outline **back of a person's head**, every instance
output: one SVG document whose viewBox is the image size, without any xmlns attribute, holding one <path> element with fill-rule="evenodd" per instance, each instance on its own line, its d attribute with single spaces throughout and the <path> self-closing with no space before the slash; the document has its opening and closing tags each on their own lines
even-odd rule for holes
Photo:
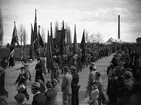
<svg viewBox="0 0 141 105">
<path fill-rule="evenodd" d="M 37 82 L 39 83 L 43 83 L 43 82 L 39 76 Z"/>
<path fill-rule="evenodd" d="M 40 58 L 37 58 L 37 61 L 40 61 Z"/>
<path fill-rule="evenodd" d="M 132 73 L 129 71 L 125 71 L 124 76 L 127 80 L 128 79 L 132 77 Z"/>
<path fill-rule="evenodd" d="M 8 104 L 4 97 L 0 96 L 0 105 L 8 105 Z"/>
<path fill-rule="evenodd" d="M 64 66 L 64 72 L 68 72 L 69 70 L 68 66 Z"/>
<path fill-rule="evenodd" d="M 51 81 L 47 81 L 46 86 L 48 88 L 52 88 L 53 86 Z"/>
<path fill-rule="evenodd" d="M 101 73 L 97 71 L 96 73 L 97 77 L 101 77 Z"/>
<path fill-rule="evenodd" d="M 59 82 L 55 79 L 53 79 L 52 82 L 53 86 L 56 86 L 58 83 Z"/>
<path fill-rule="evenodd" d="M 25 96 L 23 93 L 20 93 L 16 95 L 15 94 L 14 98 L 17 102 L 18 103 L 20 104 L 24 102 Z"/>
</svg>

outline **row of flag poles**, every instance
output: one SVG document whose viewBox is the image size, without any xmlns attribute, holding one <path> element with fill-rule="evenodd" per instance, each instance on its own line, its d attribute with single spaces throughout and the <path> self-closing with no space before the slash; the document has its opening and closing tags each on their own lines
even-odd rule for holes
<svg viewBox="0 0 141 105">
<path fill-rule="evenodd" d="M 47 47 L 45 44 L 43 41 L 43 40 L 40 33 L 40 26 L 37 26 L 37 12 L 35 8 L 35 13 L 34 28 L 33 27 L 32 23 L 31 26 L 31 38 L 30 42 L 31 42 L 29 51 L 29 55 L 32 60 L 35 52 L 35 54 L 38 57 L 40 57 L 40 49 L 41 47 L 44 48 L 45 55 L 47 58 L 47 65 L 49 65 L 51 66 L 47 68 L 51 68 L 52 67 L 53 61 L 53 56 L 55 53 L 55 49 L 56 51 L 55 47 L 56 47 L 53 37 L 52 27 L 52 23 L 50 23 L 50 34 L 48 30 L 48 34 Z M 65 35 L 64 20 L 62 23 L 61 36 L 59 36 L 59 40 L 57 37 L 55 41 L 59 42 L 57 43 L 59 48 L 60 55 L 66 54 L 65 53 L 66 49 L 64 48 L 66 48 L 65 39 Z M 10 52 L 8 56 L 8 62 L 11 56 L 12 57 L 13 57 L 15 50 L 15 45 L 16 43 L 19 44 L 18 42 L 18 38 L 16 26 L 16 24 L 14 21 L 14 26 L 12 38 L 11 42 L 10 51 Z M 78 47 L 77 42 L 76 25 L 74 27 L 74 38 L 73 49 L 73 53 L 77 53 Z M 85 41 L 85 30 L 83 30 L 83 34 L 82 39 L 80 46 L 82 53 L 82 55 L 85 55 L 85 50 L 86 46 Z"/>
</svg>

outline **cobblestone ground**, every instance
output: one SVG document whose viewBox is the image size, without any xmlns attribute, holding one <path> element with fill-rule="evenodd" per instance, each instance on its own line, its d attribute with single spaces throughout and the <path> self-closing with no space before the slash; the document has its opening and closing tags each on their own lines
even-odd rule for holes
<svg viewBox="0 0 141 105">
<path fill-rule="evenodd" d="M 15 87 L 14 83 L 20 71 L 16 69 L 22 66 L 23 65 L 19 62 L 16 62 L 16 63 L 15 67 L 11 68 L 8 68 L 6 71 L 6 89 L 9 93 L 9 98 L 8 96 L 7 100 L 9 104 L 10 105 L 17 105 L 14 103 L 16 103 L 14 99 L 14 95 L 17 93 L 16 89 L 16 85 Z M 80 105 L 88 105 L 88 104 L 84 102 L 85 94 L 87 84 L 88 74 L 89 76 L 89 71 L 88 66 L 87 68 L 83 68 L 82 72 L 79 73 L 80 80 L 79 84 L 81 85 L 79 92 L 79 99 Z M 107 67 L 113 56 L 109 56 L 99 60 L 100 61 L 96 62 L 97 71 L 100 71 L 102 74 L 102 78 L 105 88 L 106 91 L 107 84 L 107 80 L 106 71 Z M 32 82 L 34 82 L 35 76 L 35 70 L 34 70 L 36 62 L 34 62 L 30 64 L 30 71 L 32 75 Z M 30 89 L 31 85 L 30 81 L 28 84 L 28 92 L 30 95 L 30 100 L 26 102 L 30 105 L 31 104 L 33 95 L 32 94 Z M 62 93 L 63 92 L 59 91 L 57 99 L 59 104 L 57 105 L 62 105 Z M 48 74 L 44 76 L 46 79 L 46 81 L 50 79 L 50 78 L 49 74 Z M 62 79 L 62 74 L 60 77 L 59 89 L 61 87 Z"/>
</svg>

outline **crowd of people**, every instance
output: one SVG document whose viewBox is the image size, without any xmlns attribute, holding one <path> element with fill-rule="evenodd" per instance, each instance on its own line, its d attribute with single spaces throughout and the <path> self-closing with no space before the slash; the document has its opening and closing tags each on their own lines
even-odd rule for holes
<svg viewBox="0 0 141 105">
<path fill-rule="evenodd" d="M 111 105 L 141 105 L 141 73 L 140 58 L 141 54 L 140 56 L 141 47 L 139 45 L 135 44 L 136 45 L 129 44 L 127 45 L 125 45 L 121 46 L 120 52 L 119 50 L 114 56 L 112 60 L 110 65 L 107 70 L 108 80 L 107 94 L 109 98 L 110 104 Z"/>
<path fill-rule="evenodd" d="M 59 90 L 58 84 L 59 82 L 55 78 L 52 80 L 47 81 L 47 83 L 44 82 L 43 79 L 39 73 L 37 77 L 37 73 L 42 69 L 40 68 L 38 68 L 37 65 L 39 66 L 39 61 L 35 67 L 36 71 L 35 80 L 35 82 L 31 84 L 31 91 L 33 94 L 33 98 L 32 105 L 58 105 L 57 99 L 57 95 Z M 63 105 L 79 105 L 79 101 L 78 94 L 80 86 L 78 84 L 79 80 L 79 76 L 77 72 L 77 70 L 75 66 L 71 66 L 70 68 L 67 66 L 65 66 L 64 69 L 64 75 L 62 83 L 61 88 L 63 95 Z M 26 100 L 29 100 L 29 95 L 27 91 L 27 83 L 26 83 L 29 78 L 30 81 L 30 76 L 28 76 L 28 73 L 25 67 L 21 67 L 21 72 L 18 77 L 16 81 L 15 80 L 15 84 L 18 84 L 17 89 L 17 93 L 14 97 L 18 105 L 27 105 L 24 103 L 26 98 Z"/>
<path fill-rule="evenodd" d="M 82 68 L 85 67 L 89 66 L 90 71 L 87 88 L 86 95 L 89 99 L 88 104 L 91 105 L 100 105 L 104 104 L 113 105 L 140 105 L 141 103 L 140 101 L 141 97 L 141 68 L 139 64 L 139 58 L 141 53 L 139 52 L 140 46 L 136 45 L 122 45 L 118 46 L 112 45 L 114 46 L 98 46 L 98 47 L 97 51 L 93 49 L 92 49 L 90 45 L 91 51 L 87 51 L 85 55 L 85 63 L 83 62 L 81 57 L 82 57 L 81 53 L 78 53 L 71 55 L 58 56 L 54 55 L 53 58 L 53 67 L 54 72 L 52 73 L 51 74 L 51 80 L 47 81 L 47 83 L 45 83 L 45 79 L 42 73 L 46 74 L 46 62 L 44 58 L 37 58 L 37 63 L 35 67 L 35 79 L 33 83 L 31 85 L 31 91 L 33 94 L 33 98 L 32 105 L 58 105 L 57 98 L 58 92 L 59 90 L 58 86 L 59 80 L 59 74 L 60 76 L 59 70 L 61 70 L 61 73 L 64 74 L 63 79 L 61 85 L 61 89 L 63 97 L 62 100 L 63 105 L 79 105 L 79 91 L 80 85 L 78 84 L 79 82 L 79 77 L 78 72 L 81 72 Z M 31 74 L 29 69 L 29 65 L 27 64 L 27 60 L 21 62 L 24 66 L 19 68 L 20 70 L 21 71 L 14 84 L 17 85 L 17 93 L 14 98 L 16 100 L 17 104 L 18 105 L 26 105 L 25 100 L 29 100 L 30 96 L 28 92 L 27 91 L 27 81 L 31 81 Z M 116 52 L 117 49 L 118 51 L 114 56 L 111 62 L 109 67 L 107 69 L 108 82 L 107 91 L 107 96 L 104 90 L 104 86 L 101 78 L 101 74 L 100 72 L 96 70 L 95 62 L 99 59 L 108 56 L 113 53 Z M 8 93 L 4 88 L 4 87 L 0 86 L 2 90 L 1 95 L 7 95 L 8 98 Z M 4 62 L 7 62 L 5 58 L 2 62 L 3 67 L 1 69 L 5 68 L 7 67 Z M 53 71 L 48 69 L 48 73 Z M 1 85 L 5 85 L 4 81 Z M 6 74 L 4 73 L 1 75 L 3 76 Z"/>
</svg>

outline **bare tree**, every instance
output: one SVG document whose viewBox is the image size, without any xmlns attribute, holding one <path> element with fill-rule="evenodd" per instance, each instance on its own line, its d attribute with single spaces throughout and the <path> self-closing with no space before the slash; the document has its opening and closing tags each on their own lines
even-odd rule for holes
<svg viewBox="0 0 141 105">
<path fill-rule="evenodd" d="M 24 52 L 26 44 L 28 38 L 27 37 L 27 33 L 25 29 L 21 23 L 18 33 L 19 38 L 18 36 L 21 46 L 21 57 L 22 57 L 27 54 L 25 54 L 27 51 Z"/>
<path fill-rule="evenodd" d="M 44 44 L 46 41 L 45 31 L 43 27 L 41 33 L 41 34 Z"/>
<path fill-rule="evenodd" d="M 88 31 L 84 32 L 86 33 L 85 36 L 86 34 L 85 41 L 86 39 L 86 43 L 90 43 L 89 40 Z"/>
<path fill-rule="evenodd" d="M 21 44 L 21 46 L 24 46 L 24 48 L 26 44 L 28 39 L 28 36 L 26 31 L 22 24 L 20 26 L 19 32 L 18 30 L 19 40 Z"/>
<path fill-rule="evenodd" d="M 59 37 L 57 35 L 58 28 L 59 30 L 58 22 L 56 20 L 55 24 L 55 28 L 54 32 L 55 38 Z"/>
<path fill-rule="evenodd" d="M 95 33 L 91 33 L 93 34 L 87 35 L 87 43 L 95 43 L 96 42 L 96 38 L 94 34 Z"/>
<path fill-rule="evenodd" d="M 23 31 L 24 29 L 22 24 L 21 24 L 19 29 L 18 32 L 18 36 L 21 47 L 22 47 L 23 43 Z"/>
<path fill-rule="evenodd" d="M 71 33 L 70 28 L 67 24 L 66 28 L 66 32 L 65 36 L 66 40 L 65 38 L 67 44 L 70 44 L 68 45 L 72 44 Z"/>
<path fill-rule="evenodd" d="M 24 27 L 23 34 L 23 42 L 24 48 L 26 46 L 28 37 L 27 33 Z"/>
<path fill-rule="evenodd" d="M 101 33 L 100 35 L 99 31 L 95 36 L 96 36 L 98 44 L 99 42 L 103 42 L 103 38 Z"/>
<path fill-rule="evenodd" d="M 86 42 L 89 43 L 93 43 L 98 42 L 98 43 L 103 41 L 103 37 L 102 36 L 99 32 L 96 34 L 93 33 L 89 35 L 87 33 L 86 36 Z"/>
</svg>

